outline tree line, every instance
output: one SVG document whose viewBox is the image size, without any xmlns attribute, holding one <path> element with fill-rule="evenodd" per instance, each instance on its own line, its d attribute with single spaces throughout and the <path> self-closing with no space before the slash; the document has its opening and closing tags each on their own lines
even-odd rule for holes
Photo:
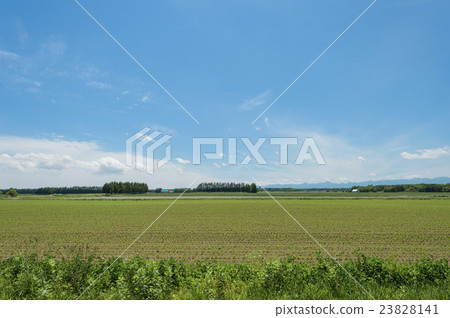
<svg viewBox="0 0 450 318">
<path fill-rule="evenodd" d="M 51 187 L 37 188 L 34 194 L 44 195 L 57 194 L 80 194 L 97 193 L 101 193 L 101 188 L 97 186 L 77 186 L 73 187 L 57 187 L 55 188 Z"/>
<path fill-rule="evenodd" d="M 353 186 L 350 190 L 357 189 L 361 192 L 450 192 L 450 183 L 446 184 L 415 184 L 393 185 L 378 185 L 372 186 L 374 185 L 362 186 Z"/>
<path fill-rule="evenodd" d="M 148 192 L 148 185 L 145 183 L 129 182 L 108 182 L 110 183 L 105 183 L 101 189 L 102 194 L 103 193 L 110 194 L 131 193 L 144 193 Z"/>
<path fill-rule="evenodd" d="M 73 187 L 49 187 L 33 188 L 15 189 L 20 194 L 34 194 L 41 195 L 62 194 L 80 194 L 97 193 L 101 193 L 101 187 L 97 186 L 75 186 Z M 1 191 L 5 192 L 8 190 L 0 190 Z"/>
<path fill-rule="evenodd" d="M 206 182 L 204 183 L 200 183 L 195 189 L 196 192 L 242 192 L 255 193 L 257 192 L 257 188 L 255 183 L 250 184 L 229 182 L 225 183 L 221 182 Z"/>
</svg>

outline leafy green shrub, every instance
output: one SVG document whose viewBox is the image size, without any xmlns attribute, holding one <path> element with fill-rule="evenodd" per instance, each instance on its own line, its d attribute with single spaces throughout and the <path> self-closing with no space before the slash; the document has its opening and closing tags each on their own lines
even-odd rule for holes
<svg viewBox="0 0 450 318">
<path fill-rule="evenodd" d="M 186 263 L 172 259 L 157 261 L 136 257 L 126 260 L 113 258 L 106 260 L 98 258 L 59 260 L 48 256 L 41 258 L 30 256 L 16 256 L 0 261 L 0 299 L 75 299 L 83 293 L 82 299 L 370 299 L 363 289 L 355 283 L 354 278 L 377 299 L 449 299 L 449 283 L 450 273 L 448 261 L 426 258 L 410 264 L 398 263 L 361 255 L 356 260 L 343 263 L 344 271 L 333 259 L 319 258 L 316 263 L 297 262 L 294 258 L 281 259 L 259 264 L 249 264 L 208 262 Z"/>
<path fill-rule="evenodd" d="M 14 189 L 10 189 L 10 190 L 6 192 L 6 195 L 10 197 L 10 198 L 14 198 L 18 196 L 18 192 Z"/>
</svg>

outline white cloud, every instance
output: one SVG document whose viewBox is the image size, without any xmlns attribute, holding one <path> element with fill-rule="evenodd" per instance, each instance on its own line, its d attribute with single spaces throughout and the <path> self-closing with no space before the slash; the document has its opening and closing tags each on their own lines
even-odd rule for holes
<svg viewBox="0 0 450 318">
<path fill-rule="evenodd" d="M 123 95 L 125 96 L 130 94 L 130 92 L 128 91 L 123 91 L 122 94 Z"/>
<path fill-rule="evenodd" d="M 116 159 L 109 157 L 103 157 L 99 159 L 88 163 L 93 165 L 93 169 L 92 170 L 97 173 L 104 174 L 108 174 L 113 173 L 120 174 L 124 172 L 128 169 L 123 163 Z M 77 162 L 80 163 L 80 161 Z"/>
<path fill-rule="evenodd" d="M 356 158 L 360 161 L 366 161 L 366 160 L 363 156 L 359 156 Z"/>
<path fill-rule="evenodd" d="M 23 172 L 29 169 L 37 168 L 61 170 L 67 162 L 73 159 L 69 156 L 54 156 L 49 154 L 35 153 L 23 154 L 19 154 L 12 155 L 5 154 L 0 154 L 0 163 L 7 166 L 18 170 Z"/>
<path fill-rule="evenodd" d="M 150 100 L 149 96 L 144 96 L 143 98 L 142 96 L 141 102 L 145 103 L 150 101 Z"/>
<path fill-rule="evenodd" d="M 0 154 L 0 164 L 4 165 L 10 168 L 23 172 L 31 172 L 39 169 L 56 170 L 60 170 L 74 168 L 78 169 L 79 168 L 87 170 L 96 173 L 123 173 L 126 167 L 119 161 L 110 157 L 103 157 L 93 161 L 75 160 L 70 155 L 62 154 L 36 153 L 19 153 L 14 155 Z"/>
<path fill-rule="evenodd" d="M 98 81 L 90 81 L 86 83 L 86 85 L 94 88 L 103 89 L 110 89 L 113 87 L 110 84 Z"/>
<path fill-rule="evenodd" d="M 180 165 L 178 161 L 170 162 L 155 171 L 154 175 L 150 175 L 144 172 L 128 167 L 124 164 L 125 160 L 125 152 L 106 152 L 95 142 L 84 142 L 55 139 L 30 138 L 11 136 L 0 136 L 0 188 L 14 187 L 18 188 L 52 186 L 99 185 L 109 181 L 132 181 L 148 183 L 151 188 L 162 187 L 187 187 L 199 176 L 199 182 L 212 179 L 195 172 L 190 165 Z"/>
<path fill-rule="evenodd" d="M 177 158 L 175 159 L 178 163 L 182 164 L 186 164 L 191 163 L 189 162 L 191 161 L 180 158 Z"/>
<path fill-rule="evenodd" d="M 404 159 L 414 160 L 415 159 L 437 159 L 443 156 L 447 156 L 450 155 L 450 147 L 447 146 L 439 148 L 419 150 L 415 153 L 402 152 L 401 155 Z"/>
<path fill-rule="evenodd" d="M 269 90 L 266 91 L 250 99 L 244 100 L 244 101 L 240 107 L 240 109 L 245 110 L 251 110 L 255 108 L 259 107 L 265 104 L 266 104 L 267 97 L 269 96 L 270 92 Z"/>
</svg>

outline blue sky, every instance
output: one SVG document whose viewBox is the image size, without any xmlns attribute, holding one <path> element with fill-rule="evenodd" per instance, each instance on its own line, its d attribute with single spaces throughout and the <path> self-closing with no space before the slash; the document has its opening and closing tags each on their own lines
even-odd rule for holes
<svg viewBox="0 0 450 318">
<path fill-rule="evenodd" d="M 450 117 L 450 43 L 448 39 L 450 2 L 442 0 L 378 0 L 254 125 L 250 124 L 291 82 L 371 4 L 372 0 L 261 1 L 79 1 L 199 122 L 199 126 L 101 30 L 75 2 L 69 1 L 0 1 L 0 186 L 90 185 L 112 180 L 141 180 L 156 186 L 188 186 L 198 175 L 201 181 L 219 180 L 252 181 L 251 176 L 264 183 L 339 182 L 420 177 L 450 176 L 450 131 L 447 127 Z M 261 151 L 269 161 L 269 165 L 228 166 L 224 160 L 206 162 L 200 166 L 192 166 L 192 137 L 247 137 L 254 141 L 260 137 L 313 137 L 325 158 L 327 165 L 280 166 L 276 162 L 276 149 L 268 145 Z M 126 138 L 145 127 L 150 127 L 172 135 L 173 161 L 152 176 L 123 167 Z"/>
</svg>

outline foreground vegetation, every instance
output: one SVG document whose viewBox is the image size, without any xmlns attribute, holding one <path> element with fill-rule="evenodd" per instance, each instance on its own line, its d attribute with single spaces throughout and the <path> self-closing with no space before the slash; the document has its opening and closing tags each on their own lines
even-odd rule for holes
<svg viewBox="0 0 450 318">
<path fill-rule="evenodd" d="M 173 259 L 156 261 L 137 257 L 127 260 L 118 259 L 87 291 L 83 293 L 96 279 L 115 260 L 87 259 L 57 260 L 51 257 L 39 258 L 35 256 L 22 257 L 16 256 L 0 262 L 0 299 L 75 299 L 84 293 L 80 299 L 372 299 L 367 293 L 332 260 L 320 258 L 313 264 L 297 262 L 292 258 L 261 263 L 249 264 L 210 262 L 184 263 Z M 449 299 L 450 287 L 450 272 L 447 260 L 433 260 L 428 258 L 409 264 L 402 264 L 382 260 L 378 258 L 367 258 L 361 255 L 356 260 L 345 262 L 342 266 L 376 299 Z"/>
</svg>

